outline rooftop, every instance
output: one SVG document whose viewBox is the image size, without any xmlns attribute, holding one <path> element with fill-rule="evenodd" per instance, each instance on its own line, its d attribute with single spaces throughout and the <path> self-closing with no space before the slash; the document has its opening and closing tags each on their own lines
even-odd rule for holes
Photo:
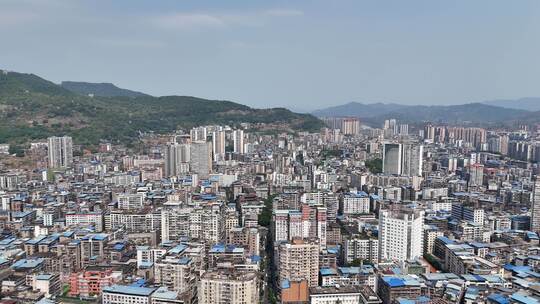
<svg viewBox="0 0 540 304">
<path fill-rule="evenodd" d="M 322 286 L 313 287 L 309 288 L 309 291 L 310 295 L 321 295 L 334 294 L 360 294 L 360 293 L 362 289 L 360 286 L 349 285 L 351 286 L 343 286 L 335 285 L 337 286 L 332 286 L 320 287 Z"/>
<path fill-rule="evenodd" d="M 114 285 L 106 287 L 103 288 L 103 292 L 121 294 L 131 295 L 144 296 L 148 296 L 152 294 L 156 289 L 155 288 L 139 287 L 132 286 L 118 285 Z"/>
</svg>

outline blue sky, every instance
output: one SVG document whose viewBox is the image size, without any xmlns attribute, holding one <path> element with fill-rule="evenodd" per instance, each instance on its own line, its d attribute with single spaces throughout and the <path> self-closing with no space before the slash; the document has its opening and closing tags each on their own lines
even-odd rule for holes
<svg viewBox="0 0 540 304">
<path fill-rule="evenodd" d="M 226 99 L 257 107 L 284 106 L 295 109 L 308 110 L 350 102 L 392 102 L 412 104 L 452 104 L 503 98 L 508 99 L 540 95 L 540 1 L 465 0 L 327 1 L 232 1 L 141 1 L 7 0 L 0 0 L 0 68 L 24 72 L 32 72 L 53 81 L 74 80 L 97 82 L 113 82 L 119 86 L 158 95 L 188 95 L 217 99 Z"/>
</svg>

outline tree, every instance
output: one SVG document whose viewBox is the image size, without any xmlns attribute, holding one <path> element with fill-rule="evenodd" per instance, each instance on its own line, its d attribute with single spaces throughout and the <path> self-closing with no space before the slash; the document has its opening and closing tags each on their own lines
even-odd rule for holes
<svg viewBox="0 0 540 304">
<path fill-rule="evenodd" d="M 9 148 L 9 153 L 13 155 L 13 154 L 17 156 L 18 157 L 24 157 L 25 153 L 25 150 L 23 146 L 14 144 L 11 144 Z"/>
<path fill-rule="evenodd" d="M 349 262 L 349 266 L 354 267 L 359 267 L 363 265 L 373 265 L 373 263 L 371 261 L 363 259 L 357 258 L 358 259 L 354 259 L 350 264 Z"/>
<path fill-rule="evenodd" d="M 365 166 L 369 169 L 370 172 L 375 173 L 382 173 L 382 159 L 378 158 L 376 159 L 368 160 L 365 162 Z"/>
<path fill-rule="evenodd" d="M 265 200 L 265 205 L 258 218 L 258 224 L 265 227 L 269 227 L 272 219 L 273 200 L 275 196 L 273 195 L 272 195 Z"/>
</svg>

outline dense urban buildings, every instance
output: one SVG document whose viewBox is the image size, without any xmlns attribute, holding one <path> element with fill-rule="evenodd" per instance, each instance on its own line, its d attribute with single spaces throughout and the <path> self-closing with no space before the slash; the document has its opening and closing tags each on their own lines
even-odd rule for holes
<svg viewBox="0 0 540 304">
<path fill-rule="evenodd" d="M 0 176 L 0 253 L 1 303 L 145 303 L 152 304 L 239 303 L 368 303 L 372 304 L 419 303 L 533 303 L 538 300 L 540 209 L 540 169 L 536 161 L 538 131 L 484 129 L 479 127 L 405 123 L 389 118 L 376 128 L 362 126 L 356 117 L 329 117 L 321 132 L 261 132 L 252 124 L 199 126 L 169 134 L 144 134 L 136 146 L 105 142 L 89 151 L 67 136 L 32 142 L 23 157 L 4 155 Z"/>
</svg>

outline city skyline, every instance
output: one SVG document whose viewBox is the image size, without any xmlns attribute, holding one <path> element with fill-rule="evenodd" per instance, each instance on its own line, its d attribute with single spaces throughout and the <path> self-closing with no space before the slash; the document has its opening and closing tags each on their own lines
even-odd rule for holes
<svg viewBox="0 0 540 304">
<path fill-rule="evenodd" d="M 136 0 L 95 1 L 75 0 L 0 0 L 0 297 L 0 304 L 377 304 L 540 304 L 540 88 L 536 80 L 540 70 L 540 2 L 536 0 L 411 1 L 323 0 L 152 1 Z"/>
</svg>

